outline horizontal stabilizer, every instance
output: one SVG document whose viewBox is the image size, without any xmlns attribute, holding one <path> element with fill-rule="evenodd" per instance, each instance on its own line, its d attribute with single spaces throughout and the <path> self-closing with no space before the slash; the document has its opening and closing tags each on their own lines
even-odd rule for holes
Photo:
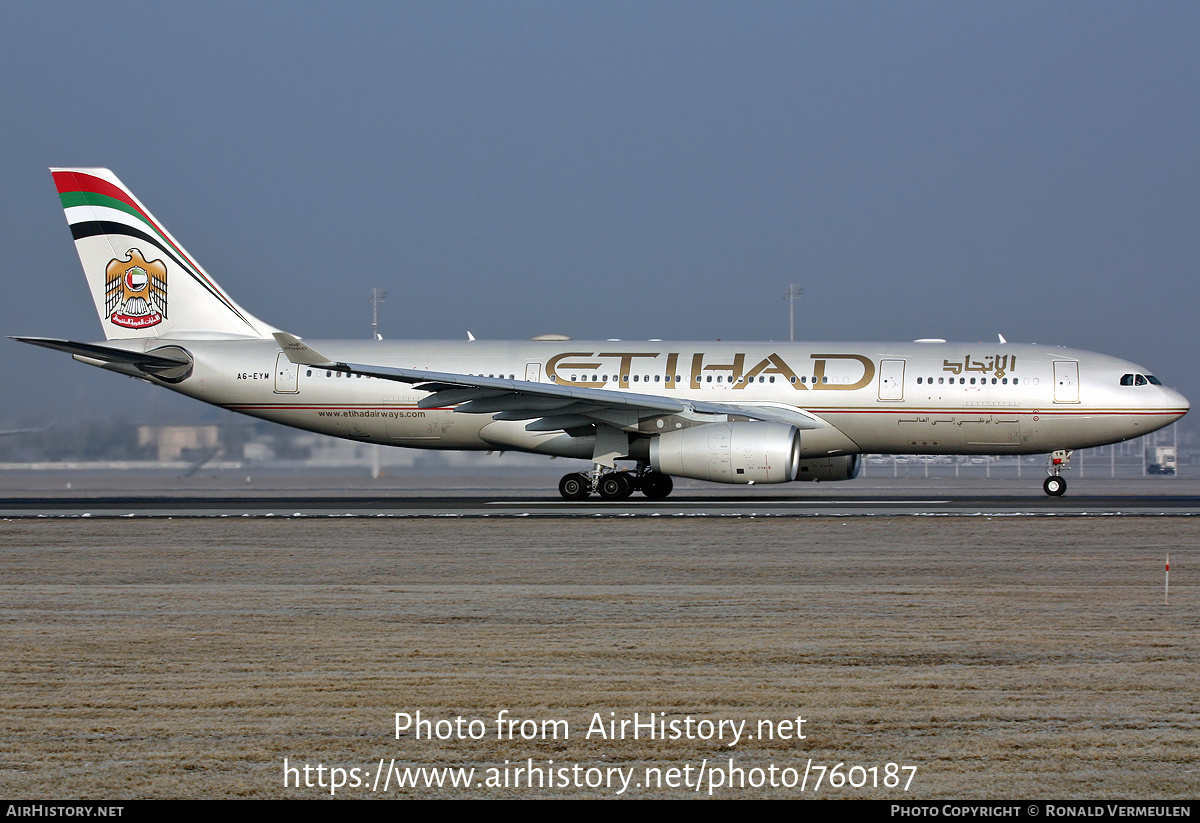
<svg viewBox="0 0 1200 823">
<path fill-rule="evenodd" d="M 103 345 L 48 338 L 26 337 L 12 337 L 11 339 L 64 352 L 108 364 L 133 366 L 146 374 L 154 374 L 191 365 L 191 360 L 181 349 L 174 347 L 168 353 L 152 353 L 132 351 Z"/>
</svg>

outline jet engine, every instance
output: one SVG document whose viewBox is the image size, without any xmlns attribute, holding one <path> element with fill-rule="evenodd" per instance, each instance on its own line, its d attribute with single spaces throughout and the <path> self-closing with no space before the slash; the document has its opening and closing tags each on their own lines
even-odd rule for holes
<svg viewBox="0 0 1200 823">
<path fill-rule="evenodd" d="M 654 438 L 650 444 L 650 465 L 656 471 L 669 475 L 715 482 L 738 484 L 787 482 L 796 479 L 800 466 L 800 432 L 794 427 L 783 423 L 746 421 L 742 422 L 710 423 L 665 433 Z"/>
<path fill-rule="evenodd" d="M 856 454 L 806 459 L 800 460 L 799 471 L 794 479 L 804 481 L 837 481 L 854 479 L 858 476 L 861 465 L 860 456 Z"/>
</svg>

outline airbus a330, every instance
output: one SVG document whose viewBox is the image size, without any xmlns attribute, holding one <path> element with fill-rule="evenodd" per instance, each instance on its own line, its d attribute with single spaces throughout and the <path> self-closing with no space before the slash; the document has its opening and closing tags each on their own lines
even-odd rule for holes
<svg viewBox="0 0 1200 823">
<path fill-rule="evenodd" d="M 675 476 L 736 485 L 855 478 L 863 454 L 986 455 L 1049 454 L 1045 493 L 1060 496 L 1067 487 L 1062 473 L 1074 450 L 1127 440 L 1163 428 L 1189 411 L 1189 402 L 1141 366 L 1110 356 L 1063 348 L 1005 343 L 964 345 L 935 341 L 875 343 L 583 342 L 552 336 L 519 342 L 447 341 L 305 341 L 263 322 L 239 306 L 108 169 L 51 169 L 106 339 L 96 342 L 26 337 L 17 340 L 70 353 L 77 360 L 158 385 L 220 407 L 286 425 L 358 441 L 421 449 L 510 450 L 589 460 L 592 470 L 565 475 L 558 484 L 562 497 L 622 499 L 637 491 L 652 499 L 668 496 Z"/>
</svg>

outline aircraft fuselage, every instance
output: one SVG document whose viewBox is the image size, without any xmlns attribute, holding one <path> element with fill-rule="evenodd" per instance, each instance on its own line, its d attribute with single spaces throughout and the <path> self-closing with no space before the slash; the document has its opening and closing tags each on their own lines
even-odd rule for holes
<svg viewBox="0 0 1200 823">
<path fill-rule="evenodd" d="M 1009 344 L 879 343 L 691 343 L 608 341 L 502 342 L 428 341 L 382 342 L 314 341 L 311 346 L 335 360 L 647 394 L 744 406 L 792 408 L 815 415 L 830 426 L 801 433 L 803 456 L 867 453 L 944 454 L 1027 454 L 1096 446 L 1137 437 L 1169 424 L 1187 412 L 1187 401 L 1175 391 L 1146 380 L 1147 369 L 1113 357 L 1058 347 Z M 547 453 L 544 436 L 521 437 L 524 426 L 502 425 L 485 415 L 456 413 L 452 407 L 419 408 L 426 392 L 407 384 L 288 362 L 274 341 L 159 340 L 127 342 L 147 351 L 178 344 L 195 358 L 191 376 L 171 388 L 208 403 L 299 428 L 367 442 L 408 447 L 464 450 L 505 448 Z M 566 456 L 590 457 L 592 448 L 578 437 Z M 648 436 L 661 429 L 657 418 L 649 422 Z"/>
</svg>

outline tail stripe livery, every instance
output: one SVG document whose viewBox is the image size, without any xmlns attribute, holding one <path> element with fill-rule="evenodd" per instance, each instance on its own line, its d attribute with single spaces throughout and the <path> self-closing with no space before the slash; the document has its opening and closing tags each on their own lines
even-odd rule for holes
<svg viewBox="0 0 1200 823">
<path fill-rule="evenodd" d="M 53 175 L 74 239 L 102 235 L 123 234 L 160 245 L 165 242 L 178 256 L 169 254 L 175 262 L 186 270 L 215 296 L 236 312 L 236 308 L 215 286 L 203 271 L 153 218 L 126 193 L 103 180 L 83 173 L 57 171 Z M 137 224 L 86 219 L 97 213 L 84 209 L 71 211 L 79 206 L 89 206 L 116 210 L 129 215 L 151 229 L 156 236 L 157 240 L 137 228 Z"/>
<path fill-rule="evenodd" d="M 272 330 L 238 306 L 120 182 L 106 170 L 51 169 L 72 235 L 94 294 L 101 289 L 105 299 L 96 301 L 107 337 L 160 336 L 174 329 L 258 337 L 266 336 Z M 113 288 L 121 284 L 113 266 L 124 265 L 158 288 L 148 293 L 149 303 L 166 296 L 165 282 L 147 274 L 139 260 L 153 260 L 163 255 L 207 294 L 202 296 L 183 288 L 178 280 L 172 283 L 173 314 L 178 316 L 181 306 L 184 311 L 178 322 L 162 323 L 167 317 L 165 305 L 161 306 L 161 318 L 155 315 L 140 323 L 113 308 Z M 98 238 L 107 245 L 88 245 L 89 238 Z M 175 296 L 182 294 L 182 300 L 193 303 L 191 310 Z M 128 248 L 131 244 L 139 247 L 149 244 L 149 248 Z"/>
</svg>

